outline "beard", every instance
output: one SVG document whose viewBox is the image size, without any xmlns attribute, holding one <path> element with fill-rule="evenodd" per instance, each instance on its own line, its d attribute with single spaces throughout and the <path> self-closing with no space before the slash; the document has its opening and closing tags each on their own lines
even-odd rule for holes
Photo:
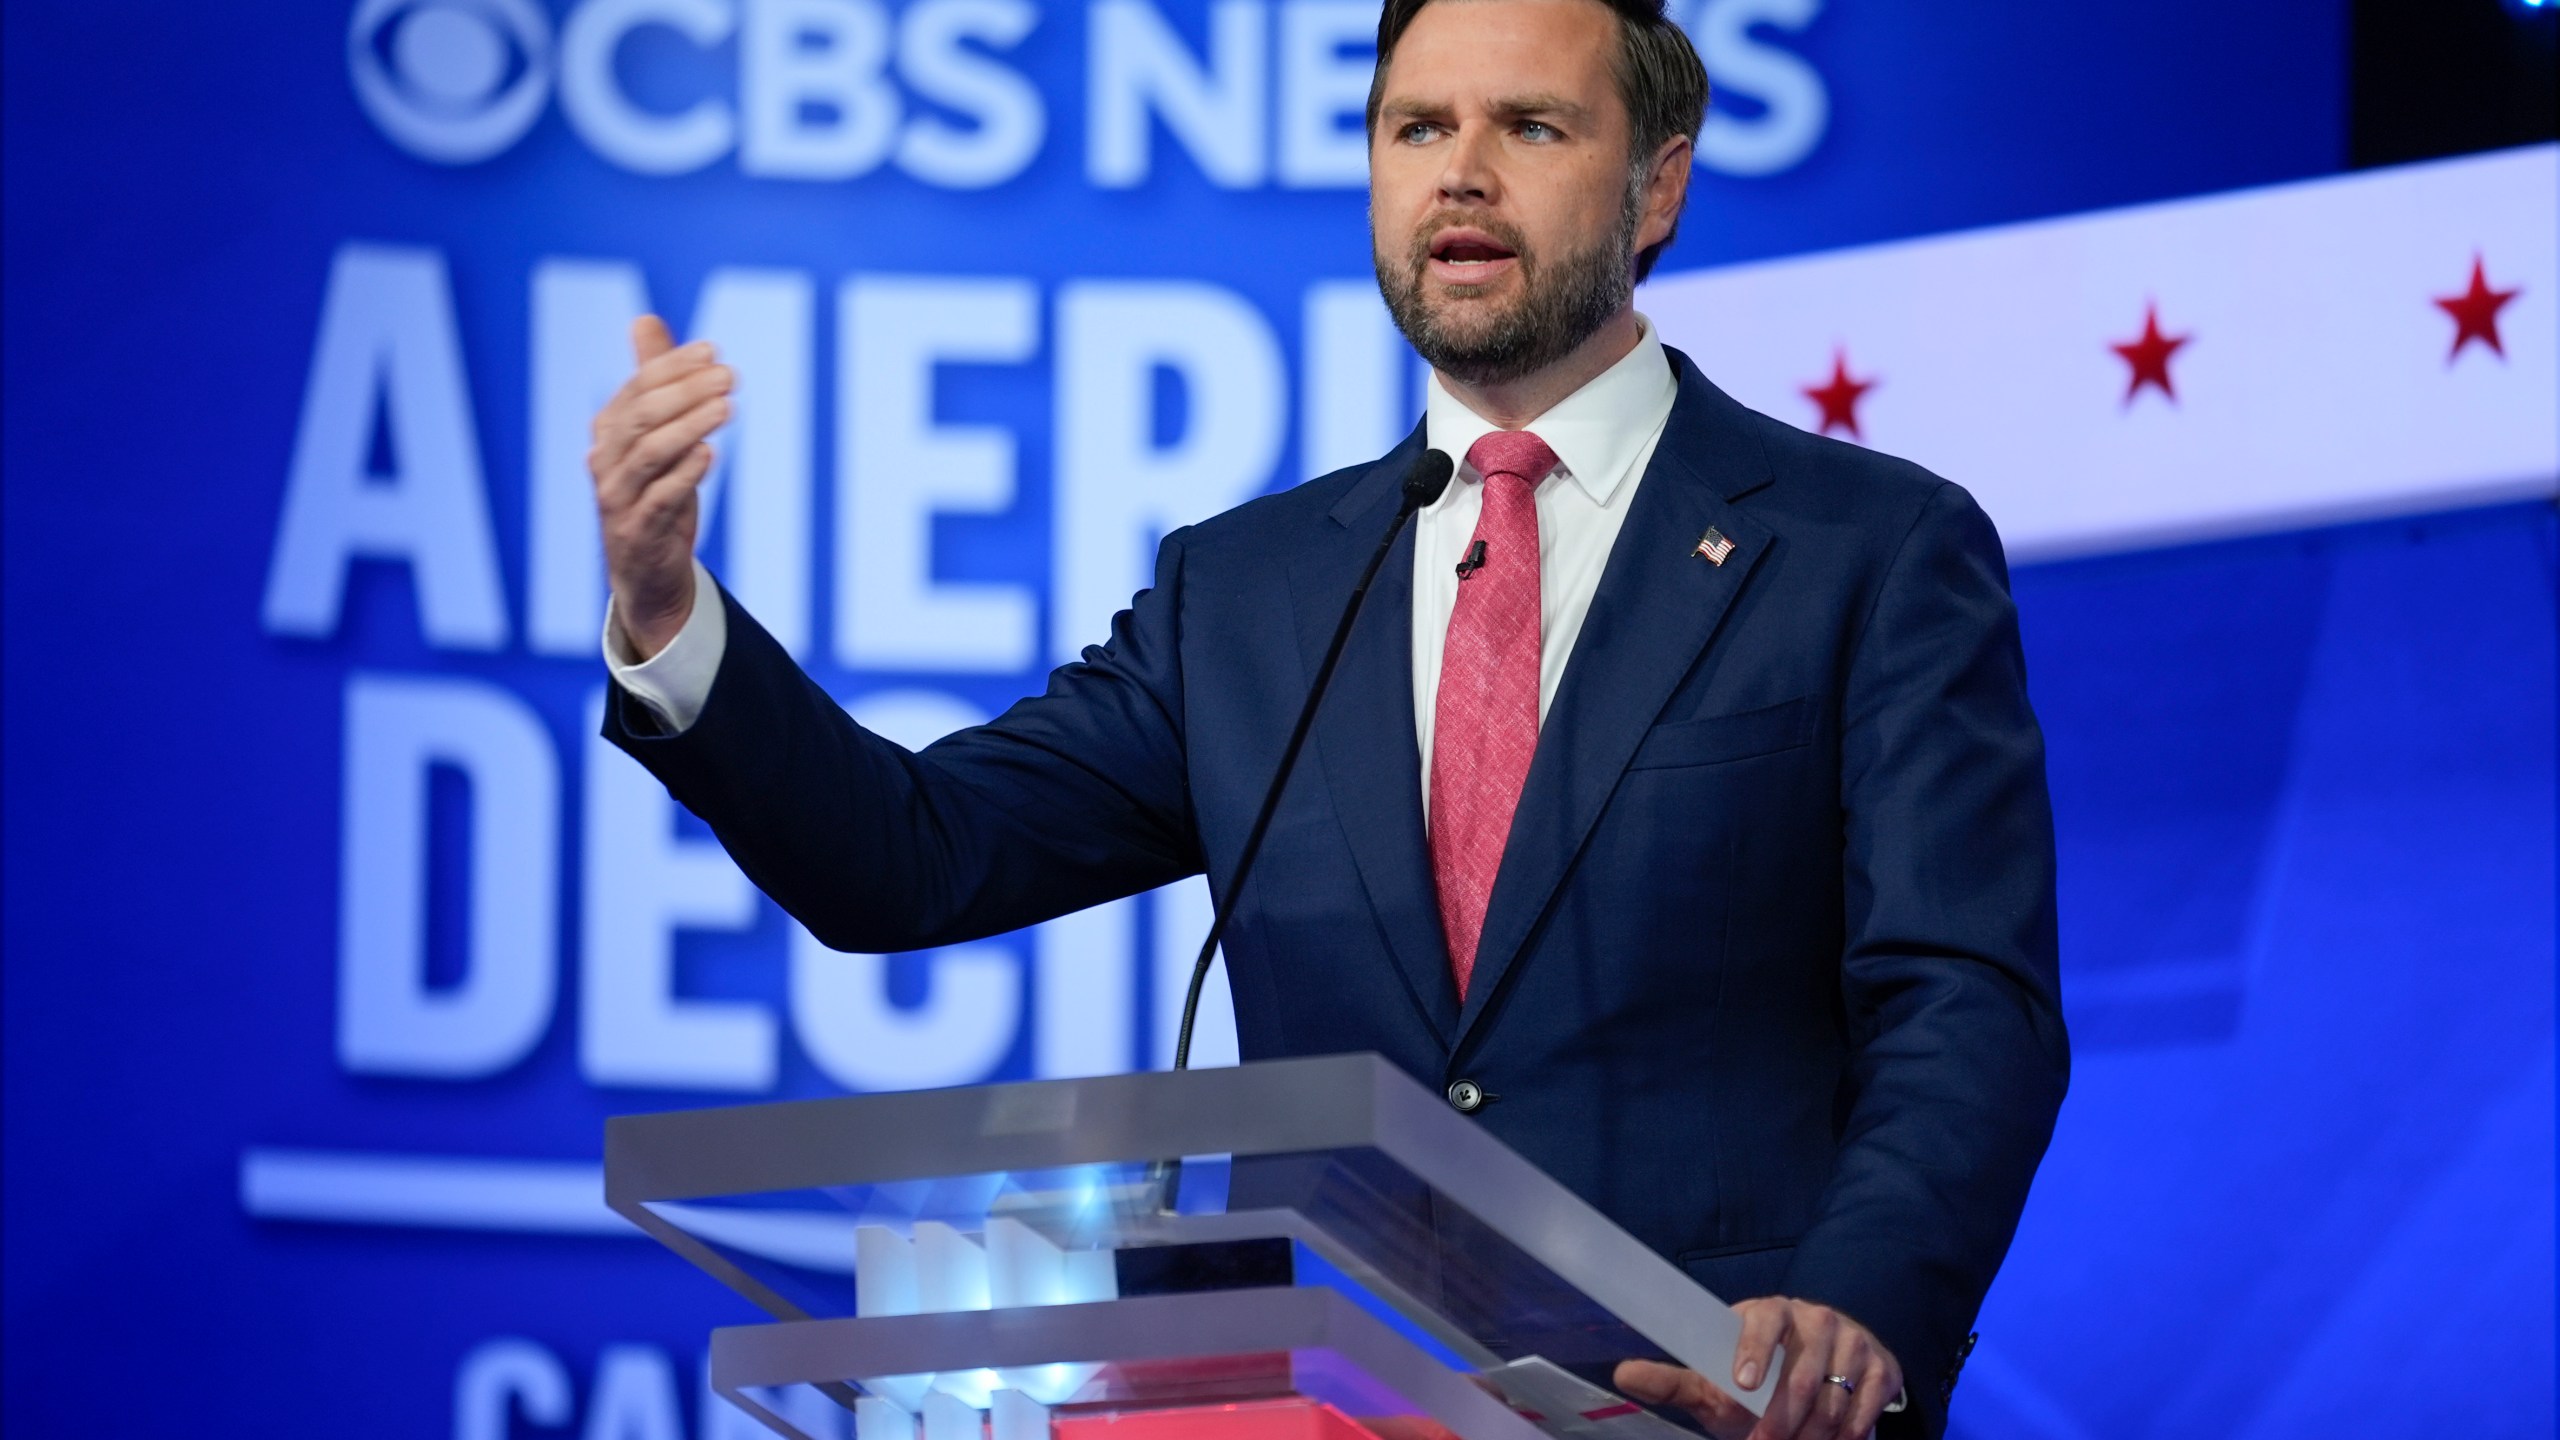
<svg viewBox="0 0 2560 1440">
<path fill-rule="evenodd" d="M 1373 244 L 1373 258 L 1382 295 L 1395 323 L 1420 356 L 1435 369 L 1471 386 L 1501 384 L 1532 374 L 1566 357 L 1631 302 L 1634 283 L 1631 254 L 1644 196 L 1632 185 L 1612 235 L 1550 259 L 1533 249 L 1518 229 L 1497 218 L 1456 210 L 1437 211 L 1418 224 L 1403 254 L 1391 258 L 1383 245 Z M 1435 297 L 1427 288 L 1432 234 L 1450 225 L 1466 225 L 1484 231 L 1516 256 L 1521 292 L 1506 305 L 1485 297 L 1485 286 L 1450 286 Z"/>
</svg>

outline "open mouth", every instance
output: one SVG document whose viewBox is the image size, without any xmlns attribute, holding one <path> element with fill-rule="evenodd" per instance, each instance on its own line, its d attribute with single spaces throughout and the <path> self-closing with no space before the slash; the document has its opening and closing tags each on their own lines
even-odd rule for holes
<svg viewBox="0 0 2560 1440">
<path fill-rule="evenodd" d="M 1510 267 L 1517 261 L 1517 251 L 1483 231 L 1469 228 L 1444 230 L 1433 238 L 1429 250 L 1432 268 L 1444 278 L 1461 283 L 1479 283 Z"/>
</svg>

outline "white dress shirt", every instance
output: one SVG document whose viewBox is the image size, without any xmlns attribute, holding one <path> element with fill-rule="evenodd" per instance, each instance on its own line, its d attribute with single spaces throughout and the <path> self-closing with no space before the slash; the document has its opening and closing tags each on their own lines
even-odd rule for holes
<svg viewBox="0 0 2560 1440">
<path fill-rule="evenodd" d="M 1640 338 L 1628 355 L 1527 425 L 1558 455 L 1561 464 L 1535 491 L 1540 535 L 1542 622 L 1539 710 L 1542 720 L 1555 693 L 1619 530 L 1672 407 L 1677 385 L 1651 323 L 1640 318 Z M 1498 427 L 1466 407 L 1433 377 L 1426 402 L 1425 441 L 1458 461 L 1457 475 L 1439 500 L 1417 515 L 1412 615 L 1413 692 L 1426 815 L 1436 697 L 1446 630 L 1457 598 L 1456 565 L 1463 559 L 1480 511 L 1482 478 L 1464 458 L 1475 442 Z M 677 733 L 693 725 L 707 699 L 725 649 L 725 617 L 707 570 L 695 560 L 693 608 L 679 633 L 654 658 L 638 663 L 609 606 L 603 648 L 613 678 Z"/>
<path fill-rule="evenodd" d="M 696 558 L 693 563 L 693 603 L 686 622 L 665 648 L 645 662 L 638 661 L 609 599 L 603 651 L 614 680 L 655 714 L 675 734 L 691 728 L 706 702 L 726 647 L 725 612 L 707 568 Z"/>
<path fill-rule="evenodd" d="M 1669 416 L 1678 386 L 1651 324 L 1643 318 L 1638 344 L 1618 362 L 1525 426 L 1555 451 L 1560 465 L 1535 489 L 1540 551 L 1541 645 L 1538 710 L 1542 722 L 1554 698 L 1620 528 Z M 1411 647 L 1415 722 L 1420 751 L 1424 812 L 1428 816 L 1436 700 L 1445 642 L 1460 583 L 1455 567 L 1464 559 L 1482 508 L 1482 476 L 1465 458 L 1470 447 L 1497 428 L 1449 393 L 1435 375 L 1429 387 L 1425 419 L 1426 444 L 1458 460 L 1457 476 L 1438 500 L 1418 513 L 1414 562 Z"/>
</svg>

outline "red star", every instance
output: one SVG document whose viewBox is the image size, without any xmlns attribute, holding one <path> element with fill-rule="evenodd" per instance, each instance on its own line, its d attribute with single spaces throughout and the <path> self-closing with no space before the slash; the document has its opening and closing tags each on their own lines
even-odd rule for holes
<svg viewBox="0 0 2560 1440">
<path fill-rule="evenodd" d="M 2176 397 L 2169 370 L 2170 357 L 2193 338 L 2192 334 L 2169 336 L 2162 334 L 2158 324 L 2156 301 L 2147 304 L 2144 333 L 2135 341 L 2110 344 L 2110 348 L 2127 362 L 2132 372 L 2124 402 L 2129 407 L 2145 385 L 2154 385 L 2174 404 Z"/>
<path fill-rule="evenodd" d="M 2482 258 L 2476 253 L 2468 290 L 2460 296 L 2435 298 L 2433 303 L 2453 318 L 2457 326 L 2457 333 L 2448 356 L 2448 366 L 2458 359 L 2465 346 L 2475 340 L 2481 341 L 2503 360 L 2504 355 L 2497 324 L 2499 311 L 2522 292 L 2520 288 L 2501 291 L 2492 289 L 2487 285 Z"/>
<path fill-rule="evenodd" d="M 1845 430 L 1852 439 L 1863 441 L 1855 408 L 1865 393 L 1877 387 L 1876 379 L 1856 380 L 1851 377 L 1847 368 L 1844 349 L 1836 349 L 1834 372 L 1824 386 L 1803 388 L 1802 393 L 1820 408 L 1819 433 L 1830 434 L 1837 427 Z"/>
</svg>

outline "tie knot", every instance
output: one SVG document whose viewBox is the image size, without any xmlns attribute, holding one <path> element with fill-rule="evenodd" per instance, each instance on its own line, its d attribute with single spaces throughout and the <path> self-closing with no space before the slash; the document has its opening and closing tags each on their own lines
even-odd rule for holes
<svg viewBox="0 0 2560 1440">
<path fill-rule="evenodd" d="M 1558 457 L 1546 443 L 1533 433 L 1525 431 L 1495 431 L 1480 438 L 1469 450 L 1467 460 L 1487 481 L 1502 475 L 1514 476 L 1533 488 L 1558 466 Z"/>
</svg>

